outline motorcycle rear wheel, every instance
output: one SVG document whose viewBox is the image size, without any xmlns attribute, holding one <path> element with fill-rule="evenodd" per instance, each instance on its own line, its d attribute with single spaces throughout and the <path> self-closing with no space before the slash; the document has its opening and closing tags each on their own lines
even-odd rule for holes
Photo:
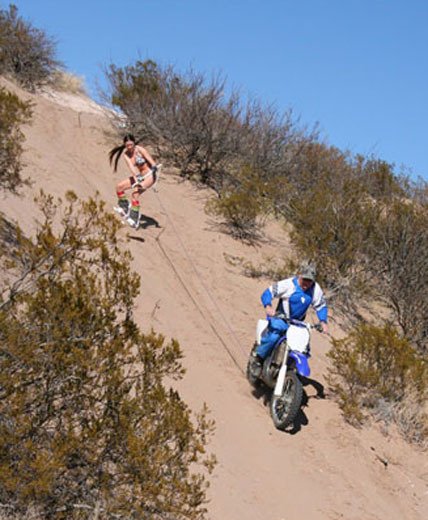
<svg viewBox="0 0 428 520">
<path fill-rule="evenodd" d="M 280 397 L 272 395 L 270 406 L 270 410 L 272 419 L 276 428 L 282 430 L 293 423 L 300 409 L 303 396 L 303 386 L 295 372 L 290 372 L 286 374 L 283 393 Z"/>
</svg>

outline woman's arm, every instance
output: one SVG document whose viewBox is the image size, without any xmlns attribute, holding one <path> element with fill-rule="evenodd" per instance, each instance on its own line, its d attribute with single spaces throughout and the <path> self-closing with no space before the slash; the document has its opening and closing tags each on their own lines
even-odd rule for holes
<svg viewBox="0 0 428 520">
<path fill-rule="evenodd" d="M 139 173 L 137 169 L 132 162 L 132 161 L 126 154 L 123 156 L 128 167 L 133 177 Z"/>
</svg>

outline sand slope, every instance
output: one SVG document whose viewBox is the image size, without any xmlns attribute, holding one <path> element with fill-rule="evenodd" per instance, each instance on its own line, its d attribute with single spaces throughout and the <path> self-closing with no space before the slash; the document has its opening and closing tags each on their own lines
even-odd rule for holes
<svg viewBox="0 0 428 520">
<path fill-rule="evenodd" d="M 359 431 L 345 424 L 332 398 L 319 399 L 316 387 L 324 383 L 328 340 L 315 331 L 312 343 L 312 375 L 318 385 L 306 387 L 308 401 L 295 432 L 289 433 L 276 432 L 263 399 L 254 397 L 244 375 L 246 358 L 253 340 L 256 318 L 263 316 L 259 296 L 270 281 L 245 278 L 239 266 L 226 261 L 225 254 L 259 263 L 268 255 L 281 255 L 288 247 L 286 238 L 274 223 L 268 224 L 264 248 L 246 246 L 219 232 L 214 223 L 204 212 L 204 204 L 209 194 L 179 180 L 165 164 L 158 192 L 151 190 L 142 197 L 142 213 L 148 216 L 147 227 L 136 232 L 124 227 L 122 237 L 130 236 L 129 245 L 134 257 L 134 268 L 141 275 L 142 285 L 137 308 L 138 319 L 144 329 L 152 329 L 178 339 L 185 354 L 186 378 L 179 384 L 182 397 L 196 410 L 206 401 L 216 422 L 216 432 L 210 447 L 220 461 L 211 480 L 209 515 L 210 520 L 298 520 L 339 520 L 419 520 L 428 516 L 428 458 L 395 436 L 384 437 L 376 426 Z M 111 207 L 115 203 L 114 184 L 127 173 L 123 165 L 115 176 L 107 161 L 107 152 L 114 143 L 107 113 L 83 97 L 56 95 L 30 96 L 1 81 L 35 103 L 33 124 L 25 129 L 25 174 L 35 182 L 21 197 L 0 195 L 0 210 L 30 233 L 35 229 L 33 194 L 40 188 L 55 195 L 62 195 L 70 188 L 83 197 L 99 192 Z M 333 326 L 333 334 L 341 333 Z"/>
</svg>

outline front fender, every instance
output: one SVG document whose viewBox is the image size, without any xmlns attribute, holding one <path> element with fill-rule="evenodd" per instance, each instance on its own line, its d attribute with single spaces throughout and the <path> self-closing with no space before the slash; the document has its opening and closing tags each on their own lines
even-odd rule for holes
<svg viewBox="0 0 428 520">
<path fill-rule="evenodd" d="M 310 369 L 307 356 L 305 354 L 295 351 L 290 351 L 288 356 L 292 358 L 296 361 L 295 362 L 296 369 L 299 375 L 306 377 L 310 376 Z"/>
</svg>

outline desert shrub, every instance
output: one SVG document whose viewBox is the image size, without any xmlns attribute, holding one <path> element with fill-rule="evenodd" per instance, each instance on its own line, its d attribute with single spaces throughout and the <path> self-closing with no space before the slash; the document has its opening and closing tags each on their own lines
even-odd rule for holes
<svg viewBox="0 0 428 520">
<path fill-rule="evenodd" d="M 291 273 L 297 273 L 301 263 L 297 262 L 294 258 L 289 257 L 279 260 L 272 256 L 265 257 L 261 263 L 257 264 L 245 259 L 244 257 L 238 257 L 224 252 L 224 258 L 227 263 L 235 267 L 240 267 L 243 275 L 250 278 L 264 278 L 271 281 L 276 281 L 284 279 L 290 276 Z"/>
<path fill-rule="evenodd" d="M 296 199 L 310 197 L 319 182 L 323 181 L 328 189 L 335 189 L 337 183 L 342 183 L 344 178 L 348 178 L 352 171 L 349 164 L 350 155 L 333 146 L 329 146 L 317 140 L 317 133 L 311 133 L 308 138 L 299 137 L 288 145 L 285 151 L 289 159 L 287 167 L 274 177 L 278 185 L 271 199 L 273 206 L 274 214 L 291 223 L 296 214 L 296 210 L 293 204 Z"/>
<path fill-rule="evenodd" d="M 208 213 L 220 218 L 233 236 L 242 240 L 254 240 L 259 236 L 261 223 L 265 210 L 263 195 L 258 178 L 258 174 L 250 166 L 245 166 L 238 171 L 233 178 L 231 178 L 221 191 L 218 198 L 213 198 L 209 200 L 206 206 Z"/>
<path fill-rule="evenodd" d="M 243 113 L 239 130 L 240 136 L 240 144 L 238 160 L 241 167 L 247 165 L 258 174 L 258 180 L 266 191 L 266 197 L 274 201 L 276 193 L 286 191 L 278 188 L 277 183 L 281 188 L 285 177 L 291 183 L 295 164 L 306 143 L 314 142 L 317 137 L 317 132 L 298 125 L 297 121 L 294 117 L 292 110 L 288 110 L 283 113 L 279 112 L 274 105 L 264 105 L 257 100 L 251 100 Z M 284 188 L 290 188 L 287 183 Z"/>
<path fill-rule="evenodd" d="M 355 312 L 357 300 L 368 296 L 370 287 L 368 281 L 367 256 L 363 245 L 369 240 L 376 222 L 378 210 L 367 198 L 364 187 L 356 180 L 351 178 L 342 178 L 333 189 L 331 176 L 327 174 L 318 179 L 317 183 L 304 196 L 294 198 L 290 203 L 290 219 L 293 224 L 291 238 L 300 255 L 315 259 L 317 264 L 319 280 L 329 292 L 330 300 L 335 302 L 349 312 Z"/>
<path fill-rule="evenodd" d="M 0 87 L 0 189 L 15 192 L 27 182 L 21 176 L 22 163 L 21 158 L 23 150 L 22 144 L 24 136 L 20 128 L 22 124 L 28 123 L 32 114 L 30 102 L 22 102 L 16 95 Z"/>
<path fill-rule="evenodd" d="M 369 195 L 376 200 L 390 200 L 398 196 L 403 196 L 405 193 L 405 187 L 406 179 L 395 174 L 393 165 L 381 159 L 373 157 L 365 157 L 361 155 L 357 155 L 354 160 L 354 168 L 360 180 L 365 187 Z"/>
<path fill-rule="evenodd" d="M 259 215 L 259 208 L 256 200 L 249 197 L 243 192 L 231 192 L 222 195 L 219 199 L 211 199 L 207 204 L 207 212 L 222 219 L 224 225 L 232 236 L 241 240 L 252 242 L 259 236 L 259 229 L 257 223 L 257 218 Z"/>
<path fill-rule="evenodd" d="M 417 444 L 426 449 L 428 445 L 428 396 L 425 392 L 425 398 L 421 397 L 417 390 L 409 389 L 401 400 L 392 405 L 392 417 L 402 435 L 411 442 Z"/>
<path fill-rule="evenodd" d="M 182 377 L 181 350 L 176 340 L 168 341 L 159 334 L 142 332 L 133 318 L 134 301 L 139 291 L 139 276 L 132 271 L 130 254 L 117 239 L 118 222 L 104 210 L 104 205 L 97 198 L 82 202 L 70 192 L 63 203 L 41 194 L 39 201 L 42 217 L 35 239 L 24 238 L 19 229 L 6 228 L 0 236 L 12 235 L 3 248 L 1 257 L 3 274 L 0 296 L 0 503 L 22 517 L 31 510 L 37 518 L 104 518 L 199 519 L 205 516 L 206 470 L 211 470 L 213 461 L 205 452 L 207 437 L 212 428 L 204 409 L 195 417 L 174 389 L 164 383 Z"/>
<path fill-rule="evenodd" d="M 413 423 L 415 428 L 424 423 L 424 414 L 423 405 L 426 401 L 428 389 L 428 366 L 426 360 L 417 355 L 408 340 L 400 336 L 397 331 L 389 324 L 382 327 L 361 323 L 356 327 L 342 340 L 333 340 L 332 348 L 327 355 L 331 361 L 328 377 L 329 383 L 335 392 L 344 415 L 347 420 L 354 423 L 361 423 L 368 412 L 376 414 L 385 402 L 397 410 L 404 410 L 408 394 L 413 395 L 414 403 L 419 405 L 419 419 Z M 415 438 L 421 435 L 420 431 L 412 433 Z"/>
<path fill-rule="evenodd" d="M 34 27 L 30 23 L 19 16 L 17 7 L 11 3 L 8 10 L 0 10 L 0 74 L 9 74 L 27 89 L 33 90 L 38 87 L 49 82 L 53 73 L 62 65 L 56 58 L 56 43 L 44 31 Z"/>
<path fill-rule="evenodd" d="M 370 241 L 370 267 L 378 283 L 378 297 L 390 308 L 397 323 L 401 328 L 405 336 L 423 353 L 427 354 L 428 324 L 428 205 L 419 203 L 408 199 L 398 198 L 384 205 Z"/>
</svg>

